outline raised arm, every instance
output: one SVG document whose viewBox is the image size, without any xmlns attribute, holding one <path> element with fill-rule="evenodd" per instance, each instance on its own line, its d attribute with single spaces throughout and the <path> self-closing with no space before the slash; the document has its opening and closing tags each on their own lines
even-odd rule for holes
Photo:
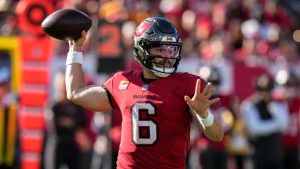
<svg viewBox="0 0 300 169">
<path fill-rule="evenodd" d="M 222 127 L 219 122 L 215 119 L 213 114 L 209 111 L 210 106 L 218 102 L 220 98 L 210 99 L 214 92 L 214 90 L 211 84 L 209 82 L 205 87 L 201 93 L 200 88 L 200 80 L 198 79 L 196 83 L 195 92 L 195 93 L 192 99 L 188 96 L 185 96 L 184 98 L 191 110 L 192 115 L 196 121 L 202 129 L 204 134 L 210 139 L 214 141 L 220 141 L 223 139 L 224 133 Z"/>
<path fill-rule="evenodd" d="M 65 80 L 66 86 L 66 90 L 68 99 L 86 109 L 96 111 L 103 111 L 110 110 L 111 106 L 106 91 L 100 86 L 93 85 L 87 86 L 84 81 L 84 74 L 82 68 L 82 52 L 80 51 L 81 47 L 84 42 L 86 38 L 87 33 L 83 32 L 81 38 L 75 41 L 73 40 L 68 41 L 69 43 L 69 50 L 67 58 Z"/>
</svg>

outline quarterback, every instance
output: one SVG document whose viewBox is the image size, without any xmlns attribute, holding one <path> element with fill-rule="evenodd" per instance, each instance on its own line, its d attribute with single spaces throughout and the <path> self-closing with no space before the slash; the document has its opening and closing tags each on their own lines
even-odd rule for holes
<svg viewBox="0 0 300 169">
<path fill-rule="evenodd" d="M 223 131 L 218 121 L 214 117 L 213 112 L 209 111 L 210 106 L 218 102 L 219 98 L 210 98 L 214 93 L 214 89 L 210 83 L 206 83 L 204 80 L 197 76 L 186 73 L 180 73 L 176 71 L 181 58 L 180 54 L 182 43 L 178 33 L 174 25 L 166 19 L 159 17 L 152 17 L 144 20 L 137 28 L 134 34 L 134 43 L 133 54 L 138 63 L 142 65 L 143 70 L 119 71 L 106 81 L 103 86 L 88 86 L 84 84 L 82 65 L 82 53 L 80 49 L 86 37 L 86 32 L 82 32 L 82 36 L 79 40 L 73 41 L 69 41 L 69 50 L 66 63 L 66 86 L 68 98 L 75 103 L 87 109 L 101 112 L 114 109 L 120 111 L 122 115 L 122 127 L 121 140 L 117 163 L 117 169 L 182 169 L 186 168 L 186 159 L 190 143 L 190 126 L 194 119 L 199 125 L 199 129 L 210 139 L 214 141 L 221 141 L 223 138 Z"/>
</svg>

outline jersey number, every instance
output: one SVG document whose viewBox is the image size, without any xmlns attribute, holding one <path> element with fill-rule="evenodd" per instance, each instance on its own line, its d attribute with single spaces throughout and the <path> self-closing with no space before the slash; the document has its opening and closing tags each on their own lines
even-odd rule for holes
<svg viewBox="0 0 300 169">
<path fill-rule="evenodd" d="M 158 137 L 157 136 L 157 127 L 156 123 L 152 120 L 147 117 L 151 116 L 156 115 L 154 106 L 152 104 L 148 103 L 136 103 L 132 108 L 131 116 L 132 120 L 132 125 L 133 137 L 132 135 L 133 142 L 137 145 L 150 145 L 154 144 Z M 142 113 L 146 113 L 146 118 L 142 118 Z M 145 134 L 142 133 L 147 133 Z"/>
<path fill-rule="evenodd" d="M 102 41 L 100 42 L 97 50 L 100 57 L 109 57 L 113 58 L 120 57 L 122 53 L 121 42 L 121 29 L 119 25 L 111 24 L 104 24 L 100 27 L 99 28 L 98 33 L 101 38 L 102 36 Z"/>
</svg>

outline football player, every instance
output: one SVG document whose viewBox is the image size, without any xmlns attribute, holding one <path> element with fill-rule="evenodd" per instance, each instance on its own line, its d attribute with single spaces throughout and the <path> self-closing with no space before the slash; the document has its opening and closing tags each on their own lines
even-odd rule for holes
<svg viewBox="0 0 300 169">
<path fill-rule="evenodd" d="M 223 131 L 219 123 L 214 116 L 209 110 L 210 106 L 218 102 L 219 98 L 211 98 L 215 90 L 210 83 L 206 84 L 204 80 L 197 76 L 186 73 L 175 73 L 181 58 L 180 54 L 182 43 L 178 33 L 174 25 L 164 18 L 158 17 L 152 17 L 144 20 L 137 28 L 134 34 L 134 44 L 133 53 L 136 60 L 143 66 L 143 70 L 120 71 L 116 73 L 101 86 L 86 86 L 84 82 L 82 66 L 82 55 L 80 48 L 85 39 L 86 33 L 82 32 L 82 38 L 75 41 L 69 41 L 69 52 L 67 56 L 66 81 L 67 94 L 69 99 L 83 107 L 91 110 L 101 112 L 114 109 L 120 111 L 122 115 L 122 127 L 121 140 L 117 164 L 117 169 L 143 168 L 144 169 L 182 169 L 186 168 L 186 158 L 189 147 L 190 135 L 190 127 L 193 119 L 199 123 L 200 128 L 207 137 L 215 141 L 219 141 L 223 139 Z"/>
</svg>

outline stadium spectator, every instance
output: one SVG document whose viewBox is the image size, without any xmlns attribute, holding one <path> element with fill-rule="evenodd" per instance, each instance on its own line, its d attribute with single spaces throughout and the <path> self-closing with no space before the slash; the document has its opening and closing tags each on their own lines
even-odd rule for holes
<svg viewBox="0 0 300 169">
<path fill-rule="evenodd" d="M 236 93 L 223 87 L 226 86 L 226 80 L 228 84 L 228 79 L 231 76 L 224 76 L 228 70 L 226 70 L 225 66 L 221 66 L 215 67 L 214 65 L 211 69 L 208 79 L 210 81 L 216 86 L 216 97 L 220 97 L 221 101 L 213 106 L 212 107 L 213 110 L 218 116 L 221 120 L 225 133 L 225 139 L 221 142 L 217 144 L 212 142 L 208 142 L 207 148 L 208 147 L 220 155 L 213 156 L 210 158 L 220 158 L 221 156 L 220 154 L 223 153 L 223 160 L 216 160 L 221 161 L 224 163 L 225 155 L 227 160 L 226 164 L 222 164 L 227 168 L 243 169 L 246 168 L 246 161 L 250 151 L 248 140 L 244 124 L 244 120 L 241 116 L 240 107 L 240 99 Z M 204 69 L 207 67 L 201 67 L 200 72 Z M 210 166 L 216 166 L 220 164 L 213 164 Z M 204 159 L 202 163 L 207 163 Z"/>
<path fill-rule="evenodd" d="M 253 155 L 254 169 L 283 169 L 283 146 L 282 142 L 281 137 L 282 132 L 287 128 L 287 123 L 288 109 L 286 101 L 277 101 L 272 98 L 272 91 L 274 87 L 275 83 L 272 77 L 266 74 L 261 74 L 257 79 L 255 86 L 256 91 L 249 99 L 245 100 L 242 104 L 241 110 L 244 116 L 244 119 L 249 136 L 250 142 L 252 144 L 254 151 Z"/>
<path fill-rule="evenodd" d="M 234 125 L 236 119 L 235 114 L 237 113 L 236 100 L 232 94 L 225 94 L 220 91 L 220 88 L 222 84 L 222 79 L 219 68 L 210 65 L 208 77 L 203 78 L 210 82 L 215 87 L 216 91 L 213 97 L 217 97 L 220 98 L 220 101 L 214 105 L 211 106 L 211 111 L 214 112 L 215 117 L 219 119 L 223 128 L 224 132 L 224 139 L 220 142 L 214 142 L 210 140 L 204 136 L 200 137 L 200 147 L 202 147 L 200 158 L 200 161 L 203 169 L 227 169 L 228 167 L 229 155 L 227 149 L 227 139 Z M 200 74 L 201 78 L 202 77 L 206 76 Z M 201 69 L 208 68 L 209 67 L 204 67 Z"/>
<path fill-rule="evenodd" d="M 55 132 L 56 139 L 54 155 L 54 162 L 55 164 L 54 168 L 58 169 L 63 166 L 66 166 L 70 169 L 77 169 L 81 168 L 82 163 L 81 151 L 91 149 L 91 144 L 88 139 L 84 129 L 86 120 L 86 113 L 84 109 L 77 105 L 67 100 L 66 95 L 64 79 L 64 72 L 58 72 L 55 77 L 55 88 L 59 95 L 58 95 L 57 99 L 53 104 L 51 108 L 53 115 L 53 120 Z"/>
<path fill-rule="evenodd" d="M 286 83 L 285 98 L 287 99 L 289 111 L 288 118 L 288 123 L 289 125 L 283 133 L 283 137 L 284 157 L 284 169 L 299 169 L 299 151 L 300 129 L 300 120 L 299 122 L 300 114 L 300 81 L 298 77 L 297 77 L 292 73 L 291 72 L 287 85 Z"/>
<path fill-rule="evenodd" d="M 215 141 L 221 141 L 223 138 L 223 130 L 218 121 L 214 117 L 213 113 L 208 111 L 209 107 L 219 101 L 219 98 L 210 99 L 215 90 L 210 83 L 206 85 L 204 80 L 197 76 L 185 73 L 175 73 L 180 59 L 181 41 L 176 29 L 172 23 L 165 19 L 160 17 L 153 17 L 145 20 L 139 25 L 134 34 L 135 46 L 134 51 L 134 55 L 139 62 L 143 67 L 143 71 L 134 70 L 127 72 L 119 72 L 114 74 L 103 86 L 85 86 L 84 83 L 80 48 L 87 34 L 83 32 L 83 36 L 80 40 L 74 41 L 69 41 L 69 52 L 67 57 L 66 82 L 67 95 L 70 100 L 84 108 L 100 112 L 113 109 L 120 110 L 122 114 L 122 127 L 121 140 L 117 164 L 117 168 L 185 168 L 186 164 L 186 158 L 189 147 L 190 126 L 193 118 L 198 122 L 201 129 L 208 138 Z"/>
<path fill-rule="evenodd" d="M 112 150 L 112 141 L 109 136 L 109 132 L 113 130 L 111 125 L 110 112 L 98 112 L 94 114 L 92 126 L 93 130 L 96 131 L 97 135 L 96 140 L 93 146 L 93 155 L 91 163 L 91 169 L 106 169 L 115 168 L 117 167 L 112 167 L 113 163 L 116 162 L 113 158 Z"/>
<path fill-rule="evenodd" d="M 246 169 L 247 167 L 247 162 L 249 161 L 250 149 L 250 145 L 248 141 L 248 137 L 245 125 L 245 122 L 241 114 L 240 107 L 240 102 L 237 96 L 235 95 L 231 95 L 231 109 L 234 113 L 234 122 L 232 126 L 231 130 L 228 135 L 226 143 L 226 147 L 230 158 L 233 160 L 233 164 L 235 169 Z"/>
</svg>

